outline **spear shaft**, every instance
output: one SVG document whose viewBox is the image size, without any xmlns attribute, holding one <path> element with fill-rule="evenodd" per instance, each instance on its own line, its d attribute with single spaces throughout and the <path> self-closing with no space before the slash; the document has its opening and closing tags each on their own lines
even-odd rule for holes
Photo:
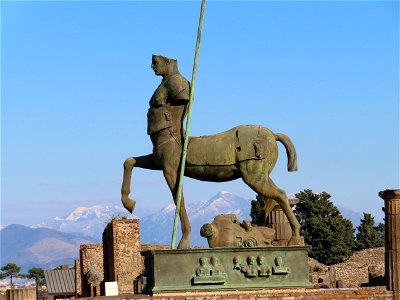
<svg viewBox="0 0 400 300">
<path fill-rule="evenodd" d="M 194 97 L 194 93 L 196 81 L 197 68 L 201 37 L 202 30 L 202 26 L 206 0 L 202 0 L 201 7 L 200 16 L 197 35 L 196 45 L 192 75 L 191 85 L 189 98 L 188 109 L 188 113 L 186 123 L 186 128 L 181 158 L 180 169 L 178 180 L 178 189 L 176 193 L 176 207 L 174 220 L 172 237 L 171 246 L 172 250 L 176 248 L 176 235 L 178 224 L 178 218 L 179 216 L 182 197 L 182 191 L 184 174 L 188 143 L 192 111 L 192 106 Z"/>
</svg>

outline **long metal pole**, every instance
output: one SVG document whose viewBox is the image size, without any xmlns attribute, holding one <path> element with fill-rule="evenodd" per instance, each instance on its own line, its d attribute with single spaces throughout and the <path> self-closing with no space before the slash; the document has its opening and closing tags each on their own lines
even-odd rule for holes
<svg viewBox="0 0 400 300">
<path fill-rule="evenodd" d="M 176 196 L 176 207 L 174 220 L 172 237 L 171 246 L 172 250 L 176 248 L 176 236 L 178 224 L 178 219 L 180 210 L 182 195 L 182 191 L 184 174 L 188 143 L 190 127 L 192 111 L 192 105 L 194 97 L 194 93 L 196 81 L 197 68 L 201 37 L 202 30 L 202 26 L 204 13 L 206 0 L 202 0 L 200 15 L 198 30 L 197 35 L 196 45 L 192 75 L 190 93 L 188 107 L 188 112 L 186 124 L 186 129 L 184 141 L 181 158 L 180 171 L 178 179 L 178 188 Z"/>
</svg>

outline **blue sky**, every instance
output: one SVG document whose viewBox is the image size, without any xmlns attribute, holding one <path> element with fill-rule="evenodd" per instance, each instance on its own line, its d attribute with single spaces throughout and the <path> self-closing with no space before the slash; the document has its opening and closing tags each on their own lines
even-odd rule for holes
<svg viewBox="0 0 400 300">
<path fill-rule="evenodd" d="M 284 148 L 280 146 L 280 156 L 272 176 L 277 185 L 292 194 L 308 188 L 316 192 L 328 191 L 336 204 L 353 210 L 370 212 L 380 221 L 383 202 L 377 194 L 380 190 L 399 187 L 399 5 L 397 1 L 278 1 L 208 1 L 205 13 L 191 129 L 191 135 L 202 135 L 220 132 L 240 124 L 258 124 L 290 136 L 297 150 L 299 171 L 291 174 L 286 171 L 287 160 Z M 34 224 L 58 215 L 63 216 L 76 207 L 100 204 L 120 204 L 119 195 L 123 162 L 126 158 L 151 153 L 152 146 L 146 131 L 146 114 L 150 97 L 161 80 L 150 69 L 151 54 L 161 54 L 178 59 L 181 73 L 190 80 L 191 76 L 200 5 L 200 1 L 149 2 L 127 1 L 2 1 L 1 38 L 1 154 L 2 161 L 1 224 Z M 160 172 L 134 169 L 131 195 L 138 201 L 136 215 L 142 216 L 173 201 Z M 226 183 L 205 183 L 185 178 L 184 187 L 187 203 L 208 199 L 221 190 L 227 190 L 246 198 L 253 198 L 256 194 L 240 180 Z"/>
</svg>

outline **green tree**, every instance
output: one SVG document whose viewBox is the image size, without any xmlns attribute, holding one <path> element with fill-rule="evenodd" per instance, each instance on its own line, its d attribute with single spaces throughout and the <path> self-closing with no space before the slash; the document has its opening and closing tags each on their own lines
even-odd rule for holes
<svg viewBox="0 0 400 300">
<path fill-rule="evenodd" d="M 376 228 L 377 228 L 379 237 L 383 240 L 383 245 L 385 241 L 385 217 L 383 220 L 383 224 L 382 222 L 377 225 Z M 384 214 L 385 214 L 385 209 L 383 206 L 381 209 Z"/>
<path fill-rule="evenodd" d="M 311 246 L 310 256 L 322 263 L 329 265 L 340 263 L 352 255 L 354 247 L 354 230 L 351 221 L 344 218 L 336 206 L 329 200 L 331 197 L 326 191 L 319 194 L 313 193 L 311 189 L 307 189 L 295 195 L 299 201 L 295 209 L 295 213 L 301 225 L 301 233 L 304 237 L 306 243 Z"/>
<path fill-rule="evenodd" d="M 12 288 L 13 286 L 13 278 L 18 277 L 24 277 L 24 275 L 22 274 L 20 274 L 21 269 L 22 268 L 13 263 L 8 263 L 8 264 L 2 267 L 1 268 L 2 273 L 0 273 L 2 278 L 4 279 L 5 278 L 10 277 L 10 284 Z"/>
<path fill-rule="evenodd" d="M 379 237 L 383 240 L 383 244 L 384 244 L 385 238 L 385 225 L 384 223 L 380 223 L 376 226 L 378 233 Z"/>
<path fill-rule="evenodd" d="M 39 299 L 39 286 L 41 286 L 45 284 L 44 271 L 42 268 L 32 268 L 28 270 L 28 274 L 25 276 L 28 278 L 35 279 L 36 289 L 36 299 Z"/>
<path fill-rule="evenodd" d="M 382 230 L 382 225 L 375 226 L 374 216 L 373 218 L 370 214 L 364 212 L 363 217 L 359 226 L 357 227 L 357 231 L 355 244 L 355 248 L 357 251 L 360 250 L 381 247 L 384 245 L 384 240 L 381 235 L 383 234 L 378 231 Z"/>
<path fill-rule="evenodd" d="M 255 200 L 251 200 L 251 209 L 250 216 L 252 220 L 251 223 L 261 226 L 265 225 L 265 214 L 263 210 L 264 205 L 265 201 L 265 198 L 260 195 L 257 195 Z"/>
</svg>

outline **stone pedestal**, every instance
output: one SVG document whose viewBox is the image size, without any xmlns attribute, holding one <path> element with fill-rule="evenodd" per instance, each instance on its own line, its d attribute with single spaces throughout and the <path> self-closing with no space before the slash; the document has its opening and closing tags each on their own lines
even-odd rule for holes
<svg viewBox="0 0 400 300">
<path fill-rule="evenodd" d="M 387 285 L 387 289 L 394 292 L 394 299 L 400 299 L 400 189 L 393 190 L 380 191 L 379 195 L 385 202 L 385 274 Z"/>
<path fill-rule="evenodd" d="M 145 273 L 142 279 L 145 285 L 144 292 L 149 293 L 210 290 L 242 290 L 258 288 L 278 288 L 311 287 L 309 280 L 307 257 L 308 253 L 308 247 L 296 246 L 292 247 L 265 247 L 243 248 L 222 248 L 175 250 L 155 250 L 142 252 L 145 258 Z"/>
</svg>

